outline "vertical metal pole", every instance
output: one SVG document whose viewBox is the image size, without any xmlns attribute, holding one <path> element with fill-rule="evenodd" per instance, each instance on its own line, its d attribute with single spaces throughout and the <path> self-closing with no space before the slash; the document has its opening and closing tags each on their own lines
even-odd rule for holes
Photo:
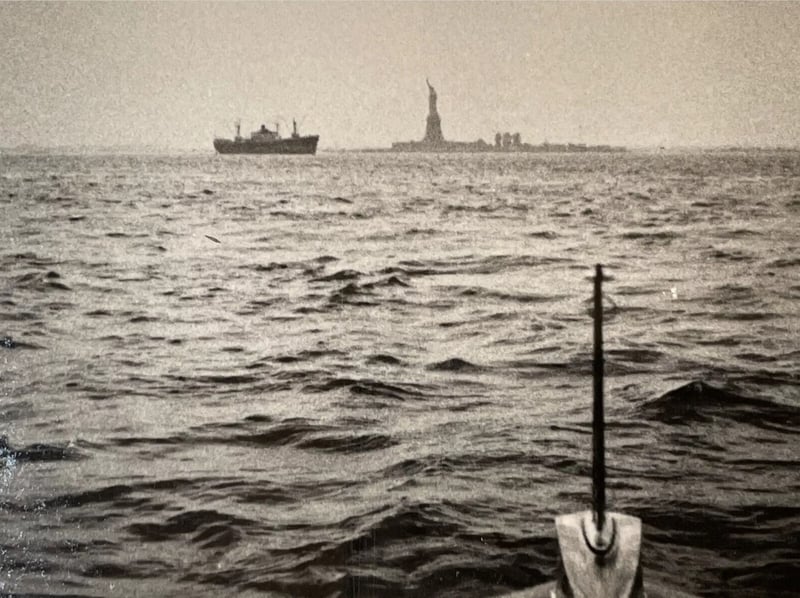
<svg viewBox="0 0 800 598">
<path fill-rule="evenodd" d="M 596 267 L 594 283 L 594 344 L 593 367 L 593 463 L 592 472 L 593 508 L 595 513 L 597 530 L 601 533 L 604 525 L 606 505 L 605 486 L 604 410 L 603 391 L 603 371 L 604 367 L 602 327 L 603 321 L 602 288 L 602 267 L 599 263 Z"/>
</svg>

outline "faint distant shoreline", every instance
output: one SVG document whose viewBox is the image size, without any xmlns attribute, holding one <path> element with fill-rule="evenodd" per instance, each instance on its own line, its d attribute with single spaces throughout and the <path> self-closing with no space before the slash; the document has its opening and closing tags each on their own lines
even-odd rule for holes
<svg viewBox="0 0 800 598">
<path fill-rule="evenodd" d="M 66 145 L 44 146 L 28 144 L 4 147 L 0 145 L 0 155 L 73 155 L 77 156 L 84 155 L 158 155 L 181 154 L 203 154 L 214 153 L 202 148 L 191 148 L 127 145 L 114 145 L 110 146 L 100 145 L 96 146 L 88 145 Z"/>
</svg>

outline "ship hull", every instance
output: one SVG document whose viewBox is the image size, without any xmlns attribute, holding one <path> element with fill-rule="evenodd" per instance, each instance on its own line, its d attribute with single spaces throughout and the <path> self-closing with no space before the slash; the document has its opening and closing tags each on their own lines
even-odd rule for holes
<svg viewBox="0 0 800 598">
<path fill-rule="evenodd" d="M 267 142 L 261 141 L 254 141 L 249 139 L 235 140 L 216 138 L 213 143 L 215 150 L 221 154 L 315 154 L 319 137 L 318 135 L 312 135 L 273 140 Z"/>
</svg>

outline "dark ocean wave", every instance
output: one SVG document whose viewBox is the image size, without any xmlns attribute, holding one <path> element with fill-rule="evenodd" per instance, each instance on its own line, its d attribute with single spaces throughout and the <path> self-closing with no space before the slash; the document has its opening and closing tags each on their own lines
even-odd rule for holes
<svg viewBox="0 0 800 598">
<path fill-rule="evenodd" d="M 0 340 L 0 349 L 43 349 L 44 347 L 37 344 L 16 339 L 9 337 L 2 337 Z M 14 318 L 6 318 L 9 319 L 22 320 L 32 322 L 38 320 L 38 317 L 34 314 L 26 314 L 18 314 L 18 317 Z"/>
<path fill-rule="evenodd" d="M 386 383 L 375 380 L 343 378 L 336 377 L 317 383 L 309 384 L 304 387 L 304 391 L 312 393 L 321 393 L 340 390 L 346 390 L 353 394 L 374 396 L 402 401 L 419 400 L 432 396 L 432 388 L 412 383 L 403 384 L 399 383 Z"/>
<path fill-rule="evenodd" d="M 679 387 L 655 399 L 640 405 L 643 412 L 659 421 L 671 424 L 689 424 L 693 422 L 709 422 L 720 419 L 772 429 L 779 425 L 783 430 L 800 432 L 800 406 L 783 405 L 762 399 L 745 397 L 735 392 L 710 385 L 702 381 L 694 381 Z"/>
<path fill-rule="evenodd" d="M 77 460 L 82 458 L 80 451 L 73 447 L 68 447 L 39 443 L 28 445 L 23 447 L 15 448 L 10 445 L 6 436 L 0 436 L 0 456 L 7 464 L 11 460 L 21 463 L 28 462 L 40 462 L 70 460 Z"/>
<path fill-rule="evenodd" d="M 479 287 L 470 287 L 464 288 L 454 287 L 453 289 L 458 295 L 462 296 L 489 299 L 496 299 L 502 301 L 509 301 L 519 303 L 542 303 L 566 298 L 563 296 L 554 296 L 538 295 L 530 293 L 505 293 Z"/>
<path fill-rule="evenodd" d="M 367 431 L 359 432 L 350 426 L 344 427 L 321 424 L 299 418 L 289 419 L 273 423 L 270 418 L 251 416 L 243 422 L 208 426 L 190 431 L 166 436 L 119 437 L 110 444 L 120 447 L 147 447 L 172 446 L 178 449 L 189 450 L 200 445 L 208 445 L 243 446 L 255 449 L 266 449 L 272 447 L 292 446 L 297 448 L 334 453 L 361 453 L 381 450 L 397 445 L 398 441 L 385 434 Z M 258 429 L 252 429 L 255 423 Z"/>
<path fill-rule="evenodd" d="M 464 373 L 479 372 L 485 369 L 485 366 L 478 365 L 458 357 L 454 357 L 428 365 L 428 369 L 434 371 L 457 372 Z"/>
</svg>

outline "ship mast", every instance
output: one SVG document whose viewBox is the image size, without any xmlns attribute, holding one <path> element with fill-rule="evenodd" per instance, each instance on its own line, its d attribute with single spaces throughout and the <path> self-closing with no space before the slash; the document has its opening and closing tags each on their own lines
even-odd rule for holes
<svg viewBox="0 0 800 598">
<path fill-rule="evenodd" d="M 594 309 L 593 314 L 594 324 L 593 381 L 593 449 L 592 482 L 594 521 L 598 536 L 602 537 L 606 520 L 605 470 L 604 415 L 603 386 L 604 376 L 603 339 L 603 319 L 602 286 L 603 277 L 602 266 L 598 264 L 595 271 L 594 288 Z"/>
<path fill-rule="evenodd" d="M 593 383 L 593 423 L 592 508 L 586 511 L 557 516 L 556 521 L 562 572 L 553 595 L 587 598 L 644 598 L 640 557 L 641 535 L 641 520 L 635 517 L 607 510 L 605 487 L 605 456 L 603 400 L 603 382 L 602 283 L 604 279 L 602 265 L 595 267 L 593 311 L 594 327 Z"/>
</svg>

